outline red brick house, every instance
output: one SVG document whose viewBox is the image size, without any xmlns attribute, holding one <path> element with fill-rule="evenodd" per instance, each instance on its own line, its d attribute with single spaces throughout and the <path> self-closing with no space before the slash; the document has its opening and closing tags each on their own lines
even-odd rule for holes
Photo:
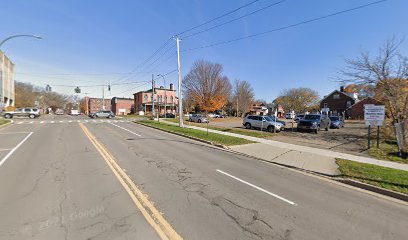
<svg viewBox="0 0 408 240">
<path fill-rule="evenodd" d="M 178 99 L 176 95 L 176 90 L 174 90 L 173 84 L 170 84 L 169 90 L 163 87 L 155 88 L 154 101 L 154 107 L 156 111 L 162 114 L 165 112 L 164 108 L 166 107 L 166 113 L 176 113 L 176 108 L 178 103 Z M 141 111 L 145 114 L 152 113 L 152 89 L 145 91 L 141 91 L 133 94 L 134 96 L 134 104 L 135 112 L 138 113 Z"/>
<path fill-rule="evenodd" d="M 112 112 L 116 115 L 126 115 L 134 113 L 134 99 L 130 98 L 123 98 L 113 97 L 111 101 L 111 106 Z"/>
<path fill-rule="evenodd" d="M 335 90 L 328 95 L 323 98 L 320 103 L 320 109 L 327 108 L 329 109 L 329 114 L 332 115 L 343 115 L 343 113 L 346 118 L 349 118 L 351 114 L 350 111 L 350 107 L 358 100 L 357 98 L 357 94 L 348 94 L 344 92 L 343 93 L 343 88 L 340 88 L 340 92 L 339 90 Z"/>
<path fill-rule="evenodd" d="M 109 99 L 103 99 L 105 100 L 103 102 L 102 98 L 95 98 L 85 97 L 85 107 L 86 111 L 85 114 L 95 113 L 96 112 L 100 110 L 111 110 L 111 100 Z M 103 103 L 104 102 L 104 105 Z"/>
<path fill-rule="evenodd" d="M 366 97 L 368 98 L 365 98 L 351 106 L 351 118 L 354 119 L 364 119 L 364 105 L 367 104 L 382 105 L 382 103 L 370 97 Z"/>
</svg>

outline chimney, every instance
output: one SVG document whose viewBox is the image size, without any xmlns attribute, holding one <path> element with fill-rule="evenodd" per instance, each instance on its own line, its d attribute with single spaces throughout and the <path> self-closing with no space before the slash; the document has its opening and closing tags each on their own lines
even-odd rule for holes
<svg viewBox="0 0 408 240">
<path fill-rule="evenodd" d="M 340 86 L 340 92 L 344 92 L 344 86 Z"/>
<path fill-rule="evenodd" d="M 174 90 L 174 86 L 172 82 L 170 85 L 170 90 Z"/>
</svg>

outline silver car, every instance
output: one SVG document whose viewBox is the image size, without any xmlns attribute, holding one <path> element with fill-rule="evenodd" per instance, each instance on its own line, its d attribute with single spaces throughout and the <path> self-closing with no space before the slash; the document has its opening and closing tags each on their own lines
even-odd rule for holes
<svg viewBox="0 0 408 240">
<path fill-rule="evenodd" d="M 35 118 L 40 117 L 40 112 L 38 108 L 19 108 L 14 111 L 7 111 L 2 114 L 4 118 L 11 119 L 9 118 L 18 117 L 24 117 Z"/>
<path fill-rule="evenodd" d="M 101 110 L 95 113 L 91 113 L 89 116 L 92 118 L 111 118 L 115 117 L 114 113 L 112 111 L 106 110 Z"/>
<path fill-rule="evenodd" d="M 243 125 L 248 129 L 254 128 L 261 129 L 265 129 L 268 131 L 273 132 L 274 130 L 275 129 L 277 133 L 284 129 L 284 125 L 282 123 L 275 121 L 272 117 L 268 116 L 264 116 L 248 115 L 243 120 Z"/>
<path fill-rule="evenodd" d="M 207 118 L 204 116 L 200 114 L 191 114 L 191 117 L 190 115 L 189 120 L 190 122 L 205 123 L 209 122 Z"/>
</svg>

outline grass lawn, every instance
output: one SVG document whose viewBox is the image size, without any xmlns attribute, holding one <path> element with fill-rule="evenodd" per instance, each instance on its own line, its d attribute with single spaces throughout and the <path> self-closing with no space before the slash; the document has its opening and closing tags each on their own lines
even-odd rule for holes
<svg viewBox="0 0 408 240">
<path fill-rule="evenodd" d="M 5 124 L 9 122 L 9 120 L 1 119 L 0 117 L 0 125 L 1 125 Z"/>
<path fill-rule="evenodd" d="M 381 160 L 385 160 L 402 163 L 407 163 L 408 165 L 408 159 L 406 159 L 402 158 L 397 155 L 398 149 L 397 143 L 393 142 L 386 141 L 381 143 L 380 144 L 380 148 L 377 149 L 375 146 L 369 149 L 368 154 L 373 157 Z"/>
<path fill-rule="evenodd" d="M 373 185 L 403 193 L 408 194 L 408 172 L 406 171 L 383 167 L 374 165 L 355 162 L 347 160 L 338 159 L 336 162 L 339 166 L 341 173 L 346 177 L 350 178 Z"/>
<path fill-rule="evenodd" d="M 245 144 L 252 143 L 254 142 L 245 139 L 218 134 L 212 133 L 208 133 L 204 131 L 197 130 L 188 128 L 180 128 L 180 127 L 167 124 L 163 123 L 159 123 L 149 120 L 145 120 L 147 121 L 139 121 L 139 123 L 142 123 L 147 125 L 156 127 L 162 129 L 179 133 L 186 135 L 204 140 L 210 141 L 217 144 L 220 144 L 228 146 Z"/>
<path fill-rule="evenodd" d="M 148 118 L 147 116 L 143 116 L 134 114 L 131 114 L 127 115 L 118 115 L 115 117 L 119 118 L 123 118 L 127 119 L 130 118 L 130 119 L 134 118 L 138 119 L 140 118 L 144 119 Z"/>
</svg>

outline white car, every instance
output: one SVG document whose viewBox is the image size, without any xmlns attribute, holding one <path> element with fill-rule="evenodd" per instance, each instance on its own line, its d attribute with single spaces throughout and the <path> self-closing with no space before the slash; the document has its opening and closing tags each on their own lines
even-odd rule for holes
<svg viewBox="0 0 408 240">
<path fill-rule="evenodd" d="M 209 122 L 209 120 L 204 116 L 200 114 L 191 114 L 191 117 L 190 115 L 189 120 L 190 122 L 205 123 Z"/>
</svg>

